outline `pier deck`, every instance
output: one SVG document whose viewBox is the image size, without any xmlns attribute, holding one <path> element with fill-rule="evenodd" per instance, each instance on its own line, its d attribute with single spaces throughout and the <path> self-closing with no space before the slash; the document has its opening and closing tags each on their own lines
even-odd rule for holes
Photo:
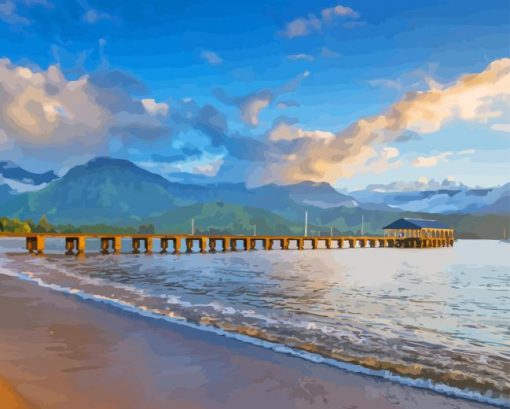
<svg viewBox="0 0 510 409">
<path fill-rule="evenodd" d="M 0 238 L 25 238 L 27 251 L 33 254 L 43 254 L 45 250 L 46 239 L 60 238 L 65 240 L 65 246 L 66 254 L 83 254 L 86 250 L 86 244 L 88 240 L 100 240 L 100 251 L 104 254 L 112 253 L 117 254 L 122 251 L 122 239 L 131 239 L 131 252 L 152 254 L 154 250 L 154 241 L 159 240 L 159 253 L 171 252 L 177 254 L 183 250 L 188 253 L 193 252 L 194 245 L 198 243 L 198 248 L 201 253 L 221 251 L 255 250 L 259 243 L 263 250 L 279 249 L 284 250 L 305 250 L 305 244 L 309 244 L 309 249 L 327 248 L 327 249 L 391 247 L 402 248 L 426 248 L 449 247 L 453 246 L 454 242 L 453 238 L 434 238 L 378 236 L 299 236 L 279 235 L 275 236 L 259 235 L 255 236 L 241 235 L 206 235 L 166 234 L 105 234 L 83 233 L 16 233 L 0 232 Z"/>
</svg>

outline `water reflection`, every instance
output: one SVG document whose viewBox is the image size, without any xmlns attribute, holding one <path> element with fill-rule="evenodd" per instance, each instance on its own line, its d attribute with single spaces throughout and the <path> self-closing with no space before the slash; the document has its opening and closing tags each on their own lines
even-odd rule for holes
<svg viewBox="0 0 510 409">
<path fill-rule="evenodd" d="M 320 251 L 264 251 L 194 255 L 89 255 L 82 259 L 54 254 L 38 257 L 11 255 L 3 260 L 11 270 L 28 271 L 45 281 L 124 301 L 142 308 L 148 308 L 163 314 L 251 335 L 374 367 L 383 367 L 412 376 L 429 376 L 443 381 L 508 392 L 510 388 L 507 374 L 510 368 L 508 317 L 510 313 L 510 285 L 508 245 L 496 242 L 480 241 L 461 241 L 453 248 L 429 249 L 336 249 Z M 48 243 L 48 250 L 61 248 L 59 243 Z M 17 249 L 16 243 L 4 244 L 6 250 Z"/>
</svg>

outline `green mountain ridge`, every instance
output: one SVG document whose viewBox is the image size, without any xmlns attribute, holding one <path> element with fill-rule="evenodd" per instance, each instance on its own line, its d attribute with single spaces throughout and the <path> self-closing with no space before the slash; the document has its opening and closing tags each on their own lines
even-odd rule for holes
<svg viewBox="0 0 510 409">
<path fill-rule="evenodd" d="M 504 231 L 510 231 L 510 215 L 430 214 L 419 212 L 405 212 L 383 206 L 375 207 L 363 207 L 352 198 L 337 192 L 330 185 L 307 182 L 288 186 L 268 185 L 249 190 L 243 184 L 224 184 L 203 186 L 174 183 L 160 176 L 142 169 L 129 161 L 106 158 L 97 158 L 85 164 L 73 168 L 65 175 L 39 191 L 20 194 L 0 205 L 0 216 L 36 221 L 44 214 L 52 225 L 65 225 L 66 232 L 78 226 L 82 229 L 123 228 L 135 229 L 142 225 L 153 225 L 156 232 L 189 233 L 192 217 L 195 221 L 197 232 L 241 234 L 252 234 L 254 224 L 259 234 L 302 234 L 304 229 L 304 213 L 308 212 L 309 234 L 330 234 L 332 228 L 335 234 L 361 234 L 361 222 L 364 218 L 364 234 L 382 234 L 384 226 L 401 217 L 415 217 L 439 220 L 456 229 L 458 237 L 499 239 L 504 237 Z"/>
</svg>

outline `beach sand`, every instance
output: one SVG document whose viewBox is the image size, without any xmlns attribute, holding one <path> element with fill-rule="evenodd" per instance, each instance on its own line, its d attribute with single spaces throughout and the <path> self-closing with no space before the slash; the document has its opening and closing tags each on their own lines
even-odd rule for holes
<svg viewBox="0 0 510 409">
<path fill-rule="evenodd" d="M 413 408 L 417 409 L 448 408 L 465 409 L 491 406 L 445 396 L 430 391 L 404 386 L 373 377 L 356 374 L 292 357 L 210 333 L 139 316 L 113 307 L 59 293 L 13 278 L 0 275 L 0 380 L 0 405 L 1 409 L 20 408 L 68 409 L 193 408 L 280 408 L 378 408 Z"/>
</svg>

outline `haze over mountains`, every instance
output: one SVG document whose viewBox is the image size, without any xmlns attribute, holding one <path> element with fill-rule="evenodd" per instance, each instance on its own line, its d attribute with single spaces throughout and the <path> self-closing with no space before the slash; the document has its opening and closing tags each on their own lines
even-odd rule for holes
<svg viewBox="0 0 510 409">
<path fill-rule="evenodd" d="M 439 213 L 433 218 L 442 218 L 462 231 L 462 223 L 469 219 L 471 225 L 463 232 L 470 237 L 500 237 L 502 224 L 508 223 L 510 212 L 510 184 L 498 188 L 472 189 L 462 185 L 446 181 L 433 190 L 414 190 L 410 185 L 370 186 L 364 190 L 343 195 L 327 183 L 304 182 L 285 186 L 272 184 L 250 189 L 241 183 L 198 185 L 172 182 L 159 175 L 147 171 L 126 160 L 106 158 L 96 158 L 83 165 L 72 168 L 60 179 L 51 171 L 41 175 L 31 173 L 8 162 L 0 162 L 0 215 L 36 220 L 44 213 L 53 224 L 89 225 L 93 224 L 132 225 L 152 223 L 160 230 L 187 230 L 191 216 L 197 220 L 197 226 L 211 230 L 251 231 L 255 223 L 260 232 L 300 232 L 305 211 L 309 211 L 309 220 L 317 231 L 328 232 L 332 228 L 339 232 L 359 232 L 362 215 L 365 221 L 365 232 L 379 232 L 382 227 L 399 216 L 409 214 L 422 216 L 426 213 Z"/>
</svg>

